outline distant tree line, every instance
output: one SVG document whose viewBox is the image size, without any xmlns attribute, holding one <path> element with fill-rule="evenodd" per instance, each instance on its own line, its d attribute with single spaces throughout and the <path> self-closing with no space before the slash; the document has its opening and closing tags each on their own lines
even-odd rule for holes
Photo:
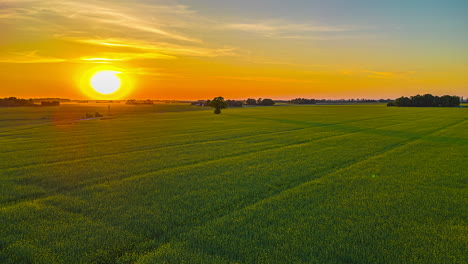
<svg viewBox="0 0 468 264">
<path fill-rule="evenodd" d="M 297 98 L 290 100 L 289 103 L 294 104 L 315 104 L 317 103 L 315 99 L 298 98 Z"/>
<path fill-rule="evenodd" d="M 315 104 L 338 104 L 369 103 L 385 103 L 393 100 L 389 99 L 369 99 L 363 98 L 349 99 L 312 99 L 298 98 L 294 98 L 296 99 L 288 100 L 276 100 L 275 102 L 281 103 L 302 104 L 313 104 L 312 101 L 313 100 L 315 101 Z M 305 101 L 305 100 L 309 100 L 310 101 Z"/>
<path fill-rule="evenodd" d="M 120 103 L 120 101 L 118 100 L 97 100 L 94 102 L 99 103 Z M 151 102 L 153 101 L 149 99 L 145 101 L 151 101 Z M 131 99 L 133 100 L 129 100 L 132 101 L 137 101 L 135 100 Z"/>
<path fill-rule="evenodd" d="M 38 100 L 36 99 L 24 99 L 13 97 L 9 97 L 1 99 L 0 100 L 0 107 L 16 107 L 37 106 L 60 106 L 60 101 L 41 101 L 40 105 L 33 103 Z"/>
<path fill-rule="evenodd" d="M 153 105 L 154 103 L 153 101 L 149 99 L 141 101 L 142 100 L 138 100 L 132 99 L 131 100 L 127 100 L 126 104 L 129 105 Z"/>
<path fill-rule="evenodd" d="M 242 102 L 244 101 L 230 100 L 225 100 L 226 106 L 229 107 L 242 107 L 244 103 Z M 201 106 L 210 106 L 211 100 L 207 99 L 209 100 L 200 100 L 191 103 L 192 105 Z"/>
<path fill-rule="evenodd" d="M 41 106 L 60 106 L 60 101 L 42 101 L 41 104 Z"/>
<path fill-rule="evenodd" d="M 243 105 L 243 101 L 230 100 L 226 100 L 227 106 L 230 107 L 242 107 Z"/>
<path fill-rule="evenodd" d="M 389 99 L 371 99 L 361 98 L 358 98 L 354 99 L 320 99 L 316 100 L 318 104 L 319 103 L 323 103 L 325 104 L 334 103 L 383 103 L 388 102 L 393 100 Z"/>
<path fill-rule="evenodd" d="M 33 98 L 32 100 L 36 103 L 42 103 L 42 101 L 50 101 L 67 102 L 71 102 L 71 100 L 70 99 L 60 98 Z"/>
<path fill-rule="evenodd" d="M 419 95 L 408 97 L 402 97 L 398 98 L 394 101 L 388 102 L 386 106 L 412 107 L 455 107 L 460 105 L 460 97 L 456 96 L 445 95 L 440 97 L 438 96 L 434 96 L 431 94 L 426 94 L 424 95 Z"/>
<path fill-rule="evenodd" d="M 14 97 L 10 97 L 6 98 L 0 99 L 0 107 L 12 107 L 31 106 L 35 106 L 35 105 L 32 99 L 22 99 Z"/>
<path fill-rule="evenodd" d="M 241 107 L 244 105 L 256 105 L 267 106 L 276 104 L 274 103 L 276 102 L 271 99 L 264 99 L 260 98 L 256 100 L 257 99 L 252 99 L 250 98 L 245 101 L 237 100 L 224 100 L 224 97 L 223 99 L 226 104 L 226 107 Z M 210 106 L 212 100 L 207 99 L 209 100 L 199 100 L 191 103 L 192 105 L 201 106 Z"/>
<path fill-rule="evenodd" d="M 275 103 L 276 102 L 271 99 L 264 99 L 260 98 L 256 100 L 251 98 L 248 98 L 246 101 L 246 105 L 256 105 L 267 106 L 271 106 L 275 104 Z"/>
</svg>

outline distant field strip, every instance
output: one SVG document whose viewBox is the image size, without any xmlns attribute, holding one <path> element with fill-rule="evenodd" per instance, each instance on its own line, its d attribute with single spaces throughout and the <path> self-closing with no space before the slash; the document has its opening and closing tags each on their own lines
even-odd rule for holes
<svg viewBox="0 0 468 264">
<path fill-rule="evenodd" d="M 113 138 L 122 140 L 122 136 L 128 137 L 130 132 L 134 131 L 133 129 L 129 129 L 135 121 L 131 119 L 124 119 L 120 124 L 120 126 L 113 125 L 113 129 L 118 129 L 112 135 L 111 139 L 107 138 L 100 142 L 114 142 Z M 292 121 L 287 123 L 298 125 L 302 128 L 322 126 L 333 125 L 331 126 L 360 121 L 387 118 L 392 116 L 381 116 L 379 117 L 347 120 L 347 121 L 336 123 L 321 123 L 301 122 L 303 123 Z M 159 118 L 160 115 L 154 116 L 157 120 L 157 124 L 147 124 L 147 130 L 138 133 L 139 136 L 142 136 L 144 132 L 154 134 L 156 129 L 167 127 L 166 122 L 170 120 L 173 121 L 180 121 L 180 119 L 169 118 L 171 119 L 163 118 Z M 35 143 L 45 139 L 50 139 L 51 132 L 56 133 L 58 130 L 48 130 L 44 131 L 42 128 L 38 128 L 39 131 L 42 131 L 43 137 L 41 137 L 36 133 L 33 138 L 30 138 L 31 130 L 24 134 L 27 140 L 20 143 Z M 195 132 L 207 133 L 211 129 L 196 123 L 194 124 L 189 124 L 190 132 L 184 133 L 177 133 L 177 136 L 189 135 L 196 136 Z M 93 130 L 86 134 L 81 131 L 79 135 L 75 135 L 71 140 L 75 140 L 79 142 L 97 133 L 92 126 Z M 16 142 L 20 142 L 19 139 L 22 135 L 16 134 L 7 135 L 13 137 Z M 242 124 L 252 126 L 255 122 L 244 122 L 242 123 L 237 123 L 238 126 L 242 126 Z M 242 129 L 243 128 L 235 128 L 233 129 L 226 129 L 225 132 Z M 152 136 L 151 137 L 141 138 L 139 139 L 153 139 L 158 137 Z M 187 131 L 188 127 L 180 129 Z M 250 118 L 259 118 L 250 116 Z M 97 123 L 101 121 L 93 121 Z M 136 121 L 137 125 L 140 121 Z M 201 128 L 205 128 L 206 129 L 199 130 Z M 279 126 L 276 123 L 275 126 Z M 263 126 L 261 129 L 265 129 Z M 212 133 L 216 135 L 216 132 Z M 170 132 L 173 133 L 172 129 Z M 117 122 L 122 120 L 118 120 Z"/>
<path fill-rule="evenodd" d="M 94 148 L 89 151 L 101 152 L 97 149 L 102 146 L 108 148 L 108 144 L 114 144 L 119 143 L 119 148 L 126 148 L 125 153 L 129 153 L 135 151 L 143 151 L 155 149 L 157 148 L 149 147 L 147 141 L 157 139 L 164 144 L 163 138 L 170 142 L 174 142 L 174 137 L 181 137 L 185 140 L 179 144 L 174 144 L 160 147 L 167 147 L 188 144 L 196 144 L 206 142 L 202 139 L 191 143 L 187 143 L 186 135 L 191 135 L 191 138 L 195 137 L 199 134 L 204 134 L 210 136 L 216 140 L 230 140 L 234 134 L 237 139 L 244 137 L 250 137 L 258 135 L 265 135 L 269 133 L 273 134 L 286 132 L 296 130 L 306 129 L 310 127 L 331 126 L 331 129 L 350 131 L 357 131 L 362 128 L 350 126 L 339 126 L 343 124 L 364 121 L 362 120 L 356 120 L 338 123 L 326 124 L 321 124 L 317 125 L 308 123 L 308 127 L 302 127 L 273 132 L 259 133 L 257 131 L 253 132 L 244 128 L 242 132 L 240 128 L 234 129 L 223 130 L 223 134 L 219 136 L 219 132 L 203 131 L 198 131 L 190 133 L 173 135 L 164 138 L 160 135 L 156 137 L 140 137 L 137 139 L 123 139 L 121 138 L 129 135 L 119 135 L 117 139 L 109 140 L 107 139 L 93 144 Z M 66 151 L 74 153 L 80 153 L 77 148 L 78 147 L 82 146 L 86 148 L 88 146 L 89 142 L 88 143 L 76 144 L 66 144 L 66 146 L 46 147 L 47 152 L 39 157 L 42 159 L 32 164 L 41 163 L 47 163 L 52 161 L 45 160 L 46 157 L 59 158 L 63 161 Z M 39 149 L 29 149 L 25 150 L 13 150 L 0 153 L 0 157 L 5 156 L 13 157 L 13 152 L 17 151 L 21 153 L 16 153 L 19 157 L 10 160 L 19 164 L 26 165 L 24 161 L 17 159 L 23 157 L 28 157 L 29 162 L 31 159 L 29 153 L 37 151 Z M 386 130 L 374 130 L 378 133 L 384 133 Z M 115 152 L 121 153 L 123 149 L 115 149 Z M 262 131 L 266 128 L 262 126 Z M 127 143 L 123 147 L 122 143 Z M 363 119 L 367 121 L 372 119 Z M 100 135 L 92 134 L 98 137 Z M 84 137 L 88 137 L 92 135 L 87 135 Z M 85 155 L 89 158 L 89 154 Z M 266 129 L 273 129 L 271 127 Z M 369 127 L 367 130 L 371 130 Z M 395 133 L 393 131 L 388 132 Z M 57 155 L 59 153 L 62 155 Z"/>
<path fill-rule="evenodd" d="M 424 108 L 391 108 L 380 105 L 356 106 L 290 106 L 225 109 L 221 115 L 213 115 L 211 111 L 197 111 L 160 114 L 122 107 L 122 117 L 117 119 L 80 121 L 65 127 L 52 122 L 25 130 L 20 129 L 16 138 L 11 125 L 0 136 L 0 263 L 319 263 L 464 263 L 468 214 L 466 208 L 466 171 L 468 144 L 466 109 Z M 34 109 L 25 109 L 20 113 L 8 113 L 18 119 Z M 81 113 L 83 108 L 69 106 L 65 111 Z M 45 113 L 30 113 L 40 118 Z"/>
<path fill-rule="evenodd" d="M 235 136 L 229 133 L 223 133 L 222 137 L 218 139 L 216 135 L 210 135 L 215 140 L 207 141 L 203 139 L 197 141 L 190 139 L 190 143 L 187 143 L 187 137 L 183 135 L 183 140 L 181 143 L 168 145 L 161 144 L 158 147 L 150 146 L 143 140 L 155 139 L 154 137 L 134 140 L 125 140 L 129 145 L 121 145 L 122 141 L 118 141 L 119 145 L 119 149 L 111 149 L 105 155 L 99 154 L 95 156 L 90 155 L 89 151 L 100 152 L 99 147 L 110 147 L 106 144 L 111 143 L 115 145 L 116 141 L 94 144 L 94 148 L 90 150 L 85 146 L 84 150 L 76 147 L 84 145 L 70 145 L 54 148 L 47 148 L 47 152 L 40 156 L 40 160 L 34 161 L 29 154 L 36 153 L 37 149 L 25 151 L 18 151 L 21 153 L 15 153 L 17 156 L 10 152 L 4 154 L 0 154 L 0 157 L 5 156 L 3 160 L 7 161 L 0 165 L 11 166 L 2 169 L 14 169 L 14 164 L 19 164 L 23 167 L 38 165 L 70 162 L 82 160 L 91 160 L 97 158 L 103 158 L 121 155 L 126 155 L 130 153 L 137 153 L 151 151 L 163 150 L 169 148 L 181 146 L 187 147 L 193 145 L 228 141 L 233 139 L 237 140 L 245 138 L 254 139 L 260 135 L 263 139 L 265 135 L 274 136 L 282 136 L 290 134 L 291 131 L 297 132 L 299 130 L 308 129 L 311 127 L 302 127 L 274 132 L 258 133 L 254 133 L 247 131 L 239 131 L 239 129 L 233 131 Z M 385 133 L 385 131 L 378 128 L 363 128 L 349 126 L 346 133 L 368 131 L 371 133 Z M 174 142 L 173 136 L 169 138 L 162 138 L 157 138 L 164 143 Z M 73 153 L 75 159 L 70 159 L 64 154 Z M 78 153 L 82 153 L 83 157 L 76 157 Z M 9 164 L 6 157 L 9 157 L 11 163 Z M 322 139 L 320 137 L 315 137 L 314 140 Z M 392 134 L 396 133 L 392 131 L 386 131 Z M 265 137 L 264 141 L 271 141 Z M 126 151 L 122 154 L 122 148 Z M 345 129 L 336 129 L 340 131 Z M 134 144 L 142 141 L 140 144 Z M 29 161 L 33 163 L 28 164 Z M 256 142 L 259 142 L 257 138 Z"/>
</svg>

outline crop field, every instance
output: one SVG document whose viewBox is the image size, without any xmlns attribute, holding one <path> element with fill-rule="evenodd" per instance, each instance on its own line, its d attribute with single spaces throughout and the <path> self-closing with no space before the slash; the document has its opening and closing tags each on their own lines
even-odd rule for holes
<svg viewBox="0 0 468 264">
<path fill-rule="evenodd" d="M 256 107 L 224 109 L 220 116 L 205 108 L 180 105 L 135 106 L 111 105 L 112 116 L 117 118 L 80 120 L 84 113 L 97 111 L 107 114 L 107 104 L 102 106 L 77 105 L 37 108 L 0 108 L 0 263 L 425 263 L 467 263 L 468 225 L 467 220 L 468 108 L 402 108 L 379 105 L 329 105 Z"/>
</svg>

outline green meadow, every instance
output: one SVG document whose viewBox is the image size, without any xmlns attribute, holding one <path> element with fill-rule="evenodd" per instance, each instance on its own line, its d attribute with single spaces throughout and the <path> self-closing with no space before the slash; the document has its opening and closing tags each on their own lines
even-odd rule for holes
<svg viewBox="0 0 468 264">
<path fill-rule="evenodd" d="M 403 108 L 380 105 L 330 105 L 253 107 L 224 109 L 220 116 L 205 108 L 173 104 L 146 106 L 110 105 L 112 118 L 81 120 L 86 112 L 108 114 L 108 105 L 81 105 L 65 104 L 59 107 L 0 108 L 0 263 L 366 263 L 467 263 L 468 225 L 467 220 L 468 108 Z"/>
</svg>

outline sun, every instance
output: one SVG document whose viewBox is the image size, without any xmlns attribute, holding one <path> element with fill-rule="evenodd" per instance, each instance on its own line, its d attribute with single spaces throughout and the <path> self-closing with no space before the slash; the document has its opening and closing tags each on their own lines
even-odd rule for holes
<svg viewBox="0 0 468 264">
<path fill-rule="evenodd" d="M 101 94 L 107 95 L 112 94 L 119 90 L 121 86 L 121 81 L 117 74 L 121 73 L 117 71 L 104 70 L 102 71 L 96 72 L 90 79 L 90 83 L 93 89 L 97 92 Z"/>
<path fill-rule="evenodd" d="M 110 65 L 100 65 L 81 69 L 76 72 L 75 78 L 77 87 L 88 99 L 107 100 L 119 100 L 125 98 L 134 91 L 137 81 L 134 75 L 127 69 Z"/>
</svg>

